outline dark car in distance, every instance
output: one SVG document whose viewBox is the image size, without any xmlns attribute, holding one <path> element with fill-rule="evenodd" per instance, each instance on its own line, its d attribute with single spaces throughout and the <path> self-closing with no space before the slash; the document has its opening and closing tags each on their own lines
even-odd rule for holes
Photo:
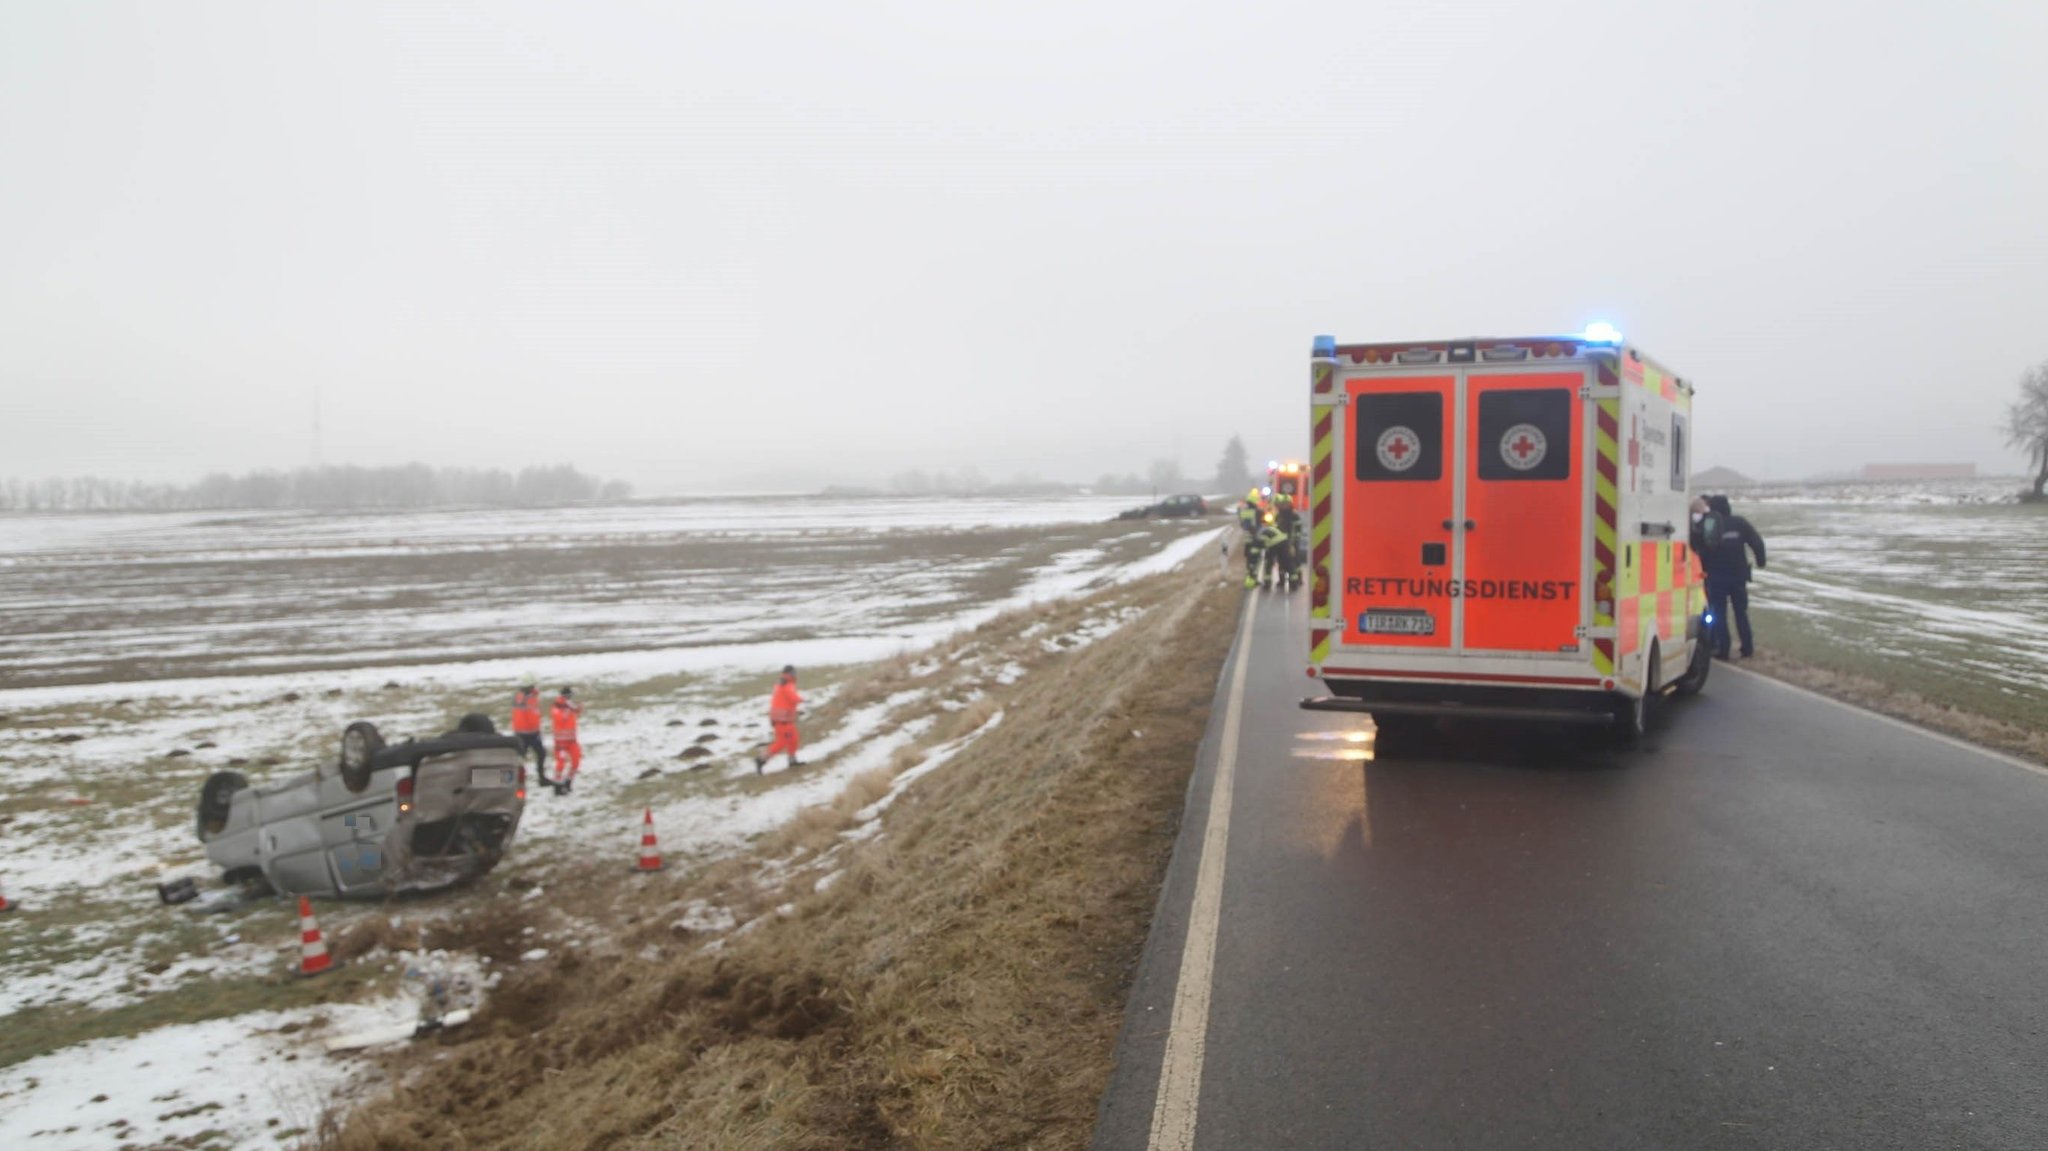
<svg viewBox="0 0 2048 1151">
<path fill-rule="evenodd" d="M 1211 511 L 1206 501 L 1201 495 L 1182 494 L 1171 496 L 1157 503 L 1124 511 L 1116 517 L 1120 520 L 1133 520 L 1157 518 L 1193 518 L 1207 515 Z"/>
</svg>

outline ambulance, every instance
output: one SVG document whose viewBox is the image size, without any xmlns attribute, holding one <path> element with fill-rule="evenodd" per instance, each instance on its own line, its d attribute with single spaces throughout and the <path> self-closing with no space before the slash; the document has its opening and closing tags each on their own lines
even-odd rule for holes
<svg viewBox="0 0 2048 1151">
<path fill-rule="evenodd" d="M 1269 461 L 1267 486 L 1275 497 L 1287 495 L 1298 512 L 1306 516 L 1311 501 L 1307 466 L 1297 461 Z"/>
<path fill-rule="evenodd" d="M 1311 358 L 1310 674 L 1329 694 L 1301 702 L 1304 709 L 1370 712 L 1383 737 L 1422 716 L 1608 725 L 1625 745 L 1640 737 L 1665 697 L 1699 692 L 1712 669 L 1703 576 L 1688 543 L 1692 386 L 1603 324 L 1573 336 L 1347 344 L 1319 335 Z"/>
</svg>

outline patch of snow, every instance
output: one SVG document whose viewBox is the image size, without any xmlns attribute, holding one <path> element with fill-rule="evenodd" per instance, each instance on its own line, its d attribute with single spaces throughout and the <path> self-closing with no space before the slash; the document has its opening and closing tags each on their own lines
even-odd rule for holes
<svg viewBox="0 0 2048 1151">
<path fill-rule="evenodd" d="M 944 765 L 1000 725 L 1004 713 L 997 712 L 972 732 L 938 748 L 933 749 L 921 763 L 900 773 L 892 780 L 889 791 L 874 802 L 859 810 L 854 817 L 859 824 L 870 824 L 897 799 L 910 784 Z"/>
<path fill-rule="evenodd" d="M 222 1145 L 236 1150 L 277 1147 L 281 1130 L 313 1131 L 328 1102 L 368 1076 L 361 1066 L 308 1053 L 303 1037 L 282 1029 L 303 1030 L 320 1018 L 351 1019 L 362 1009 L 321 1006 L 161 1027 L 130 1038 L 94 1040 L 0 1070 L 0 1147 L 65 1149 L 171 1145 L 213 1130 L 224 1133 Z"/>
<path fill-rule="evenodd" d="M 729 908 L 715 906 L 700 900 L 689 903 L 675 926 L 695 933 L 720 933 L 732 930 L 736 924 L 736 917 Z"/>
</svg>

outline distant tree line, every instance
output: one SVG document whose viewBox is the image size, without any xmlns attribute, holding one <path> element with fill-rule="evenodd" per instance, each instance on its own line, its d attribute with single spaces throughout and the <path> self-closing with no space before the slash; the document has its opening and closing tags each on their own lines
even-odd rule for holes
<svg viewBox="0 0 2048 1151">
<path fill-rule="evenodd" d="M 1105 473 L 1088 485 L 1048 482 L 1024 474 L 1007 481 L 990 481 L 971 465 L 953 471 L 910 469 L 893 474 L 882 491 L 894 495 L 1029 495 L 1085 490 L 1104 495 L 1165 495 L 1181 493 L 1203 493 L 1240 492 L 1255 481 L 1241 436 L 1230 438 L 1213 476 L 1188 477 L 1176 459 L 1155 459 L 1144 473 Z M 827 494 L 880 494 L 875 489 L 852 486 L 828 487 Z"/>
<path fill-rule="evenodd" d="M 1191 478 L 1184 475 L 1178 461 L 1169 459 L 1154 460 L 1143 477 L 1134 473 L 1122 475 L 1106 474 L 1097 479 L 1093 490 L 1103 494 L 1148 494 L 1167 495 L 1180 493 L 1221 494 L 1242 492 L 1259 478 L 1251 470 L 1246 449 L 1240 436 L 1233 435 L 1227 444 L 1212 476 Z"/>
<path fill-rule="evenodd" d="M 418 463 L 391 467 L 323 466 L 284 471 L 256 471 L 237 476 L 217 472 L 189 485 L 91 477 L 0 480 L 0 511 L 133 511 L 253 509 L 384 509 L 458 505 L 517 506 L 548 505 L 594 500 L 615 501 L 630 497 L 631 486 L 621 481 L 601 481 L 566 465 L 518 470 L 438 468 Z"/>
</svg>

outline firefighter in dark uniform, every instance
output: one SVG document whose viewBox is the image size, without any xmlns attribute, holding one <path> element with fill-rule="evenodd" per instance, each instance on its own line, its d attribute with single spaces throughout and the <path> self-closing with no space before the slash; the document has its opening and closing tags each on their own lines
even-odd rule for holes
<svg viewBox="0 0 2048 1151">
<path fill-rule="evenodd" d="M 1767 566 L 1764 540 L 1746 518 L 1733 514 L 1725 495 L 1711 495 L 1707 497 L 1708 514 L 1704 523 L 1701 557 L 1705 571 L 1710 613 L 1713 618 L 1713 641 L 1716 658 L 1728 659 L 1731 647 L 1731 621 L 1740 641 L 1739 655 L 1746 659 L 1754 654 L 1753 634 L 1748 614 L 1748 586 L 1752 571 L 1749 557 L 1752 552 L 1756 569 Z"/>
<path fill-rule="evenodd" d="M 1298 587 L 1300 582 L 1300 564 L 1302 556 L 1300 516 L 1290 495 L 1281 492 L 1275 498 L 1274 526 L 1285 534 L 1286 542 L 1280 546 L 1277 559 L 1283 585 L 1289 587 Z"/>
</svg>

